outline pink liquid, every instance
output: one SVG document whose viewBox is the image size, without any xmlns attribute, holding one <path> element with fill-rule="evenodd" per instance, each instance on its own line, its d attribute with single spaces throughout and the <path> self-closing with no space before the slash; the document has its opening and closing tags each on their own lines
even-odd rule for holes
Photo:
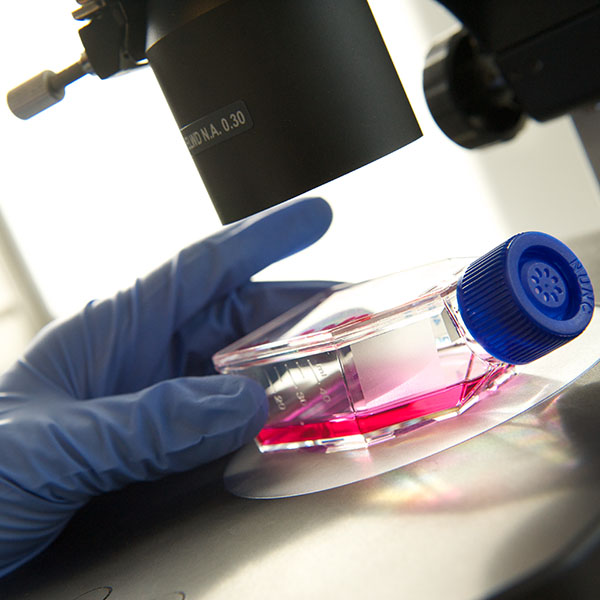
<svg viewBox="0 0 600 600">
<path fill-rule="evenodd" d="M 396 426 L 400 428 L 405 424 L 436 414 L 457 409 L 491 378 L 486 374 L 476 378 L 455 384 L 408 400 L 403 399 L 401 405 L 389 406 L 374 412 L 366 411 L 336 415 L 335 419 L 291 425 L 281 423 L 277 425 L 269 425 L 262 429 L 258 435 L 258 441 L 264 446 L 290 444 L 368 434 L 387 428 Z"/>
</svg>

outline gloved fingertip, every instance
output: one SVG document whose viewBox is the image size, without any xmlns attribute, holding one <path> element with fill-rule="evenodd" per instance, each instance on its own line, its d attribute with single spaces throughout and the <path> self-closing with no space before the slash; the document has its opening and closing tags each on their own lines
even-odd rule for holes
<svg viewBox="0 0 600 600">
<path fill-rule="evenodd" d="M 157 387 L 163 388 L 163 400 L 153 403 L 159 415 L 159 419 L 164 426 L 163 432 L 168 432 L 174 442 L 166 444 L 173 450 L 177 447 L 193 446 L 203 438 L 209 460 L 211 454 L 210 447 L 226 449 L 227 452 L 232 451 L 249 441 L 260 431 L 266 421 L 268 414 L 268 404 L 265 390 L 257 381 L 241 375 L 216 375 L 205 377 L 187 377 L 165 383 Z M 216 454 L 222 454 L 226 451 L 216 450 Z"/>
<path fill-rule="evenodd" d="M 222 394 L 231 393 L 231 402 L 235 405 L 235 409 L 243 415 L 247 416 L 250 428 L 256 430 L 252 437 L 262 428 L 268 416 L 268 404 L 265 390 L 258 382 L 248 377 L 237 375 L 216 376 L 222 380 Z"/>
<path fill-rule="evenodd" d="M 333 213 L 331 207 L 322 197 L 309 197 L 291 200 L 275 207 L 248 220 L 247 225 L 256 225 L 256 230 L 250 235 L 269 240 L 269 250 L 261 249 L 261 258 L 264 262 L 264 266 L 287 257 L 313 244 L 325 234 L 331 224 Z"/>
<path fill-rule="evenodd" d="M 268 417 L 268 404 L 265 390 L 259 383 L 247 377 L 236 375 L 218 375 L 201 378 L 198 382 L 200 386 L 197 400 L 185 409 L 188 425 L 192 426 L 191 448 L 202 440 L 194 452 L 194 462 L 207 462 L 231 452 L 251 441 L 263 427 Z"/>
<path fill-rule="evenodd" d="M 297 213 L 296 217 L 306 221 L 316 240 L 320 238 L 328 229 L 333 219 L 333 211 L 329 203 L 324 198 L 317 196 L 312 197 L 303 197 L 290 202 L 288 210 L 295 210 Z"/>
<path fill-rule="evenodd" d="M 290 204 L 301 204 L 310 205 L 312 211 L 321 211 L 321 215 L 324 220 L 331 220 L 333 213 L 332 209 L 330 205 L 324 197 L 320 196 L 304 196 L 290 201 Z"/>
</svg>

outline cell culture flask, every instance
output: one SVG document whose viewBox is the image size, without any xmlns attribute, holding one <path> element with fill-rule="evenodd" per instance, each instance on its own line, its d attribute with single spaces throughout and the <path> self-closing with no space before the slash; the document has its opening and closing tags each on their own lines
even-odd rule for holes
<svg viewBox="0 0 600 600">
<path fill-rule="evenodd" d="M 361 448 L 393 437 L 428 422 L 458 415 L 474 404 L 486 390 L 495 389 L 514 374 L 514 365 L 532 362 L 578 336 L 592 319 L 594 296 L 590 280 L 580 261 L 564 243 L 544 233 L 528 232 L 516 235 L 476 260 L 450 259 L 357 284 L 341 284 L 319 294 L 217 353 L 212 359 L 218 372 L 249 376 L 264 385 L 269 403 L 269 418 L 256 439 L 261 452 L 313 447 L 336 450 Z"/>
</svg>

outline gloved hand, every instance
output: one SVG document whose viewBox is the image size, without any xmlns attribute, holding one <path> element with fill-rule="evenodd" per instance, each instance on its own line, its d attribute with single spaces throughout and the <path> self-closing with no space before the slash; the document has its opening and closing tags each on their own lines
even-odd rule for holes
<svg viewBox="0 0 600 600">
<path fill-rule="evenodd" d="M 156 479 L 169 473 L 187 470 L 229 453 L 254 437 L 267 419 L 265 391 L 254 381 L 242 377 L 215 375 L 210 357 L 219 349 L 325 287 L 324 282 L 252 283 L 248 278 L 265 267 L 312 244 L 327 230 L 332 215 L 329 206 L 317 197 L 288 204 L 230 226 L 211 237 L 182 251 L 177 257 L 114 298 L 90 304 L 70 319 L 49 325 L 38 336 L 22 358 L 0 378 L 0 575 L 6 574 L 44 549 L 58 535 L 75 512 L 94 495 L 123 487 L 130 482 Z"/>
</svg>

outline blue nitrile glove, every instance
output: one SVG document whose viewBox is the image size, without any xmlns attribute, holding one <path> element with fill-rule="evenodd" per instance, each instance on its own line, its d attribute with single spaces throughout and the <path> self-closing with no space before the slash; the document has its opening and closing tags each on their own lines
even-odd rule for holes
<svg viewBox="0 0 600 600">
<path fill-rule="evenodd" d="M 177 257 L 114 298 L 89 304 L 80 314 L 45 328 L 18 362 L 0 378 L 0 575 L 6 574 L 44 549 L 61 531 L 75 512 L 94 495 L 123 487 L 130 482 L 156 479 L 169 473 L 184 471 L 225 455 L 253 438 L 267 419 L 266 395 L 258 383 L 244 377 L 216 375 L 210 359 L 214 352 L 325 287 L 325 282 L 251 283 L 248 278 L 265 267 L 312 244 L 327 230 L 332 215 L 329 206 L 317 197 L 291 203 L 227 227 L 215 235 L 182 251 Z"/>
</svg>

